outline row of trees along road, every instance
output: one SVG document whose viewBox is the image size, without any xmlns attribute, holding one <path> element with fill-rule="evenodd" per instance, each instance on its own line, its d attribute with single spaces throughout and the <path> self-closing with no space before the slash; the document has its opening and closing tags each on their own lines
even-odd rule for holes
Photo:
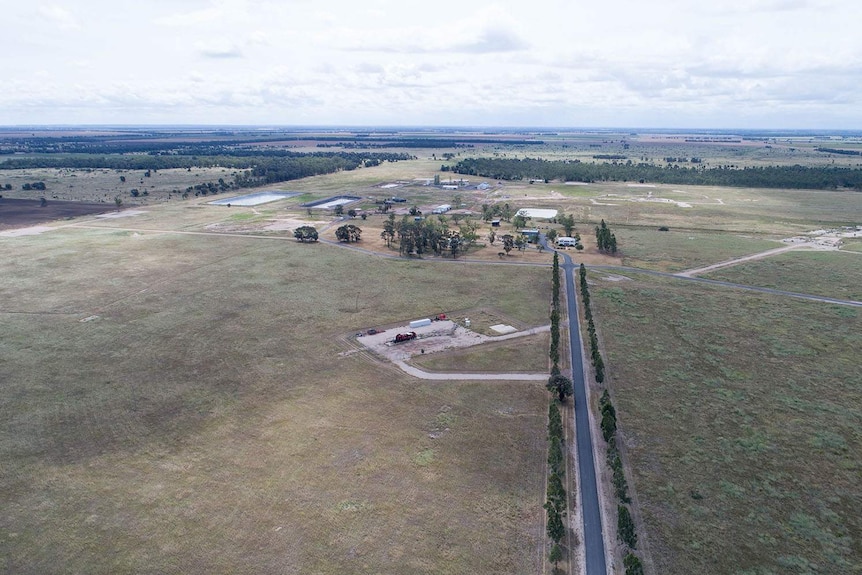
<svg viewBox="0 0 862 575">
<path fill-rule="evenodd" d="M 631 502 L 628 492 L 622 461 L 617 443 L 618 440 L 616 414 L 608 391 L 605 387 L 599 403 L 601 418 L 600 425 L 603 437 L 607 444 L 606 459 L 611 470 L 615 494 L 618 501 L 617 534 L 618 538 L 627 548 L 623 561 L 626 575 L 643 575 L 643 567 L 641 559 L 635 553 L 637 545 L 637 534 L 629 506 Z M 586 276 L 586 267 L 581 263 L 579 270 L 579 279 L 585 317 L 587 319 L 591 353 L 596 382 L 601 384 L 604 380 L 604 363 L 600 352 L 590 304 L 590 296 Z M 602 220 L 602 229 L 606 229 Z"/>
<path fill-rule="evenodd" d="M 549 356 L 553 367 L 546 388 L 553 393 L 549 407 L 548 440 L 548 465 L 547 498 L 544 507 L 547 513 L 546 532 L 551 541 L 551 547 L 549 551 L 549 561 L 555 564 L 554 573 L 560 572 L 556 564 L 562 560 L 563 554 L 561 543 L 566 533 L 564 518 L 567 513 L 568 497 L 565 489 L 566 479 L 566 459 L 564 453 L 565 434 L 559 407 L 556 400 L 563 405 L 567 397 L 573 394 L 572 381 L 560 373 L 559 363 L 560 355 L 560 275 L 558 254 L 554 253 L 552 276 L 551 336 Z"/>
</svg>

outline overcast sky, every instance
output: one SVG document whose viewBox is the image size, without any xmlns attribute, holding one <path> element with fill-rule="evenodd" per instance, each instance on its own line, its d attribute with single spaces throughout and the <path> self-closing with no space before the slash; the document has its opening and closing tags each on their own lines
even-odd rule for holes
<svg viewBox="0 0 862 575">
<path fill-rule="evenodd" d="M 862 129 L 862 0 L 442 0 L 426 1 L 404 0 L 0 0 L 4 24 L 0 63 L 0 124 L 153 124 L 383 125 Z"/>
</svg>

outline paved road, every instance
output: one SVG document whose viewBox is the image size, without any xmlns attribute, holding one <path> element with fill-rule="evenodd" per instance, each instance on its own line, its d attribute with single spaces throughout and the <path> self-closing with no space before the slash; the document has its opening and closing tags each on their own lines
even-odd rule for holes
<svg viewBox="0 0 862 575">
<path fill-rule="evenodd" d="M 579 315 L 575 295 L 575 265 L 567 254 L 560 253 L 562 261 L 560 268 L 566 274 L 566 293 L 568 310 L 572 373 L 575 407 L 575 424 L 581 498 L 581 508 L 583 520 L 584 544 L 586 560 L 585 575 L 607 575 L 607 569 L 603 531 L 597 485 L 593 446 L 588 409 L 583 363 L 582 346 L 579 325 Z"/>
</svg>

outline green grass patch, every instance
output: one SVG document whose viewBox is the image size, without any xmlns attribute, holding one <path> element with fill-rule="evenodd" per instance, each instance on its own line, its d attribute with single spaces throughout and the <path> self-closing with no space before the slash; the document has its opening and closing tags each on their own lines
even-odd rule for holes
<svg viewBox="0 0 862 575">
<path fill-rule="evenodd" d="M 858 253 L 862 253 L 862 239 L 844 239 L 840 250 Z"/>
<path fill-rule="evenodd" d="M 790 291 L 850 300 L 862 301 L 862 257 L 853 253 L 843 253 L 839 251 L 809 251 L 795 250 L 766 258 L 745 262 L 705 274 L 703 277 L 750 285 L 774 288 Z"/>
<path fill-rule="evenodd" d="M 623 265 L 663 271 L 675 272 L 703 266 L 750 254 L 761 252 L 781 246 L 778 242 L 764 237 L 740 234 L 703 231 L 690 229 L 659 231 L 657 227 L 648 229 L 619 226 L 613 226 L 623 258 Z"/>
</svg>

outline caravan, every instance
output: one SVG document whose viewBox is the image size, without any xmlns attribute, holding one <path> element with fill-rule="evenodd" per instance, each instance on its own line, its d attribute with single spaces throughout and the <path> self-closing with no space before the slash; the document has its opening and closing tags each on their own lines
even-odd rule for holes
<svg viewBox="0 0 862 575">
<path fill-rule="evenodd" d="M 556 239 L 556 243 L 557 247 L 575 247 L 578 245 L 578 241 L 575 238 L 563 236 Z"/>
</svg>

